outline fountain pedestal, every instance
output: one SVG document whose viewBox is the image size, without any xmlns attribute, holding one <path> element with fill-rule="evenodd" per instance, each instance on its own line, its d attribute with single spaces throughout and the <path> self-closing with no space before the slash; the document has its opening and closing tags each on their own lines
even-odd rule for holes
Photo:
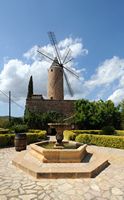
<svg viewBox="0 0 124 200">
<path fill-rule="evenodd" d="M 69 129 L 70 129 L 70 127 L 71 125 L 67 123 L 50 123 L 48 124 L 50 128 L 54 128 L 56 133 L 56 142 L 54 146 L 55 149 L 63 149 L 64 148 L 63 145 L 63 141 L 62 143 L 63 137 L 63 131 Z"/>
<path fill-rule="evenodd" d="M 55 149 L 63 149 L 64 148 L 62 140 L 63 140 L 63 133 L 59 134 L 61 133 L 56 133 L 56 142 L 54 146 Z"/>
</svg>

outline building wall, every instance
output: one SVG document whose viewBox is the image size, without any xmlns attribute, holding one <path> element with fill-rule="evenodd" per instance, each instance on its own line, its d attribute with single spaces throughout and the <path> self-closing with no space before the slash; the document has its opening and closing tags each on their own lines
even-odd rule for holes
<svg viewBox="0 0 124 200">
<path fill-rule="evenodd" d="M 36 98 L 31 98 L 26 100 L 26 107 L 32 112 L 41 112 L 43 113 L 49 111 L 54 111 L 59 112 L 63 114 L 68 117 L 72 115 L 73 115 L 74 111 L 74 104 L 75 100 L 52 100 Z"/>
</svg>

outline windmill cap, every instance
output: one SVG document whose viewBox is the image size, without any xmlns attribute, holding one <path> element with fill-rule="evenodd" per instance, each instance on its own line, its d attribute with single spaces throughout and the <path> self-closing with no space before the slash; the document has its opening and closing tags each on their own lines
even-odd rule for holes
<svg viewBox="0 0 124 200">
<path fill-rule="evenodd" d="M 53 62 L 51 66 L 58 66 L 59 64 L 58 59 L 59 58 L 55 57 Z"/>
</svg>

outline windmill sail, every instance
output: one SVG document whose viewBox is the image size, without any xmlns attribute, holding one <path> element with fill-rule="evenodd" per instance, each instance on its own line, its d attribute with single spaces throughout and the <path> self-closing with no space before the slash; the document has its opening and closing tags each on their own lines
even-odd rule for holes
<svg viewBox="0 0 124 200">
<path fill-rule="evenodd" d="M 55 52 L 56 57 L 55 58 L 51 58 L 50 56 L 43 52 L 39 49 L 38 52 L 40 54 L 52 61 L 52 64 L 49 70 L 48 71 L 48 99 L 50 99 L 63 100 L 64 98 L 63 80 L 63 76 L 64 76 L 66 85 L 67 85 L 68 90 L 70 95 L 73 96 L 73 91 L 69 82 L 69 78 L 66 74 L 65 70 L 67 71 L 76 78 L 78 79 L 79 77 L 73 70 L 66 66 L 65 65 L 71 61 L 72 61 L 72 57 L 71 59 L 70 56 L 71 50 L 68 48 L 66 53 L 62 61 L 60 52 L 59 51 L 58 45 L 54 32 L 48 32 L 48 34 L 51 44 L 52 45 Z"/>
</svg>

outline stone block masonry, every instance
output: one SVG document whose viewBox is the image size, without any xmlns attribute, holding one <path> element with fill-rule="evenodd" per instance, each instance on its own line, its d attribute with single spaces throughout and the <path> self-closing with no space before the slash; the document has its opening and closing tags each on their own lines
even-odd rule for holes
<svg viewBox="0 0 124 200">
<path fill-rule="evenodd" d="M 40 112 L 42 113 L 50 111 L 55 111 L 63 114 L 68 117 L 74 114 L 74 104 L 76 100 L 51 100 L 39 98 L 32 98 L 34 97 L 31 98 L 26 100 L 26 108 L 30 109 L 29 110 L 29 111 L 39 113 L 37 112 L 41 113 Z"/>
</svg>

